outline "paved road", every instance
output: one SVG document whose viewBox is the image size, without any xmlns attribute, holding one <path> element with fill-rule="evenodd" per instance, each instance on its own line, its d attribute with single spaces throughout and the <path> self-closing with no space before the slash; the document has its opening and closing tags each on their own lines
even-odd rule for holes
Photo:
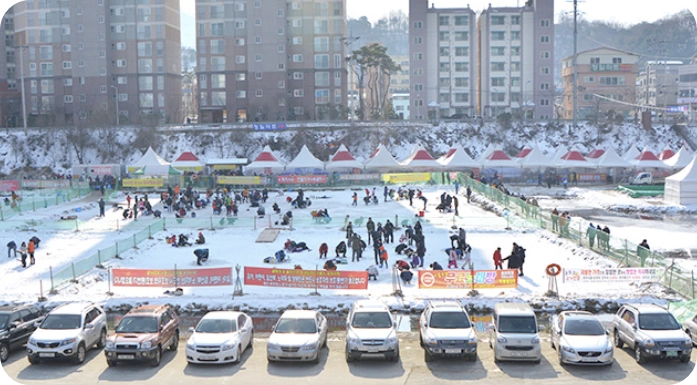
<svg viewBox="0 0 697 385">
<path fill-rule="evenodd" d="M 344 359 L 344 333 L 331 333 L 327 349 L 323 349 L 321 362 L 315 365 L 307 363 L 267 363 L 265 355 L 266 336 L 257 336 L 254 349 L 246 351 L 239 365 L 210 366 L 186 365 L 183 342 L 177 352 L 164 352 L 161 367 L 152 368 L 147 365 L 120 365 L 114 368 L 107 367 L 102 351 L 92 350 L 83 366 L 74 366 L 68 363 L 46 363 L 36 366 L 30 366 L 23 352 L 14 352 L 3 367 L 9 377 L 23 384 L 38 384 L 47 385 L 68 384 L 72 385 L 114 383 L 190 385 L 202 380 L 207 384 L 281 384 L 286 385 L 316 383 L 341 384 L 420 384 L 477 382 L 489 384 L 501 384 L 514 382 L 518 385 L 531 384 L 573 384 L 604 381 L 616 384 L 646 385 L 659 384 L 675 384 L 686 379 L 695 368 L 695 353 L 690 363 L 682 364 L 676 361 L 651 362 L 641 366 L 636 363 L 628 350 L 615 352 L 615 363 L 609 367 L 561 367 L 548 342 L 543 343 L 544 358 L 541 364 L 523 363 L 493 363 L 493 353 L 486 341 L 479 341 L 479 358 L 475 363 L 458 360 L 437 360 L 428 364 L 424 362 L 423 352 L 418 343 L 418 333 L 400 333 L 401 361 L 394 363 L 375 359 L 348 364 Z"/>
</svg>

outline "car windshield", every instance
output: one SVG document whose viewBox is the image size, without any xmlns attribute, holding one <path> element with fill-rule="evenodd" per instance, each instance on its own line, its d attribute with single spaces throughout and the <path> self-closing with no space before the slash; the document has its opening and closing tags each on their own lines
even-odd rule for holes
<svg viewBox="0 0 697 385">
<path fill-rule="evenodd" d="M 0 314 L 0 329 L 6 329 L 8 325 L 6 325 L 8 322 L 9 318 L 9 314 Z"/>
<path fill-rule="evenodd" d="M 436 312 L 432 313 L 430 320 L 430 328 L 447 329 L 464 329 L 470 327 L 470 323 L 468 318 L 464 312 L 455 312 L 452 311 L 448 312 Z"/>
<path fill-rule="evenodd" d="M 40 327 L 41 329 L 58 330 L 79 329 L 81 326 L 81 316 L 79 315 L 54 314 L 54 315 L 49 314 L 42 323 Z"/>
<path fill-rule="evenodd" d="M 601 335 L 606 334 L 602 326 L 598 320 L 592 319 L 568 319 L 565 324 L 564 333 L 568 335 Z"/>
<path fill-rule="evenodd" d="M 275 329 L 275 333 L 317 333 L 317 327 L 314 319 L 309 319 L 285 318 L 281 318 L 278 323 Z"/>
<path fill-rule="evenodd" d="M 116 329 L 116 332 L 121 333 L 156 333 L 158 330 L 158 326 L 157 319 L 152 317 L 139 317 L 129 316 L 122 319 Z"/>
<path fill-rule="evenodd" d="M 537 333 L 536 321 L 534 316 L 500 316 L 499 319 L 498 331 L 502 333 Z"/>
<path fill-rule="evenodd" d="M 379 312 L 359 312 L 354 314 L 352 322 L 352 326 L 356 328 L 392 328 L 392 321 L 391 317 L 389 313 L 385 311 Z"/>
<path fill-rule="evenodd" d="M 667 313 L 660 314 L 639 314 L 639 328 L 643 330 L 676 330 L 681 328 L 680 325 L 671 314 Z"/>
<path fill-rule="evenodd" d="M 235 324 L 233 320 L 225 319 L 202 319 L 196 327 L 195 331 L 199 333 L 228 333 L 235 332 L 237 329 Z"/>
</svg>

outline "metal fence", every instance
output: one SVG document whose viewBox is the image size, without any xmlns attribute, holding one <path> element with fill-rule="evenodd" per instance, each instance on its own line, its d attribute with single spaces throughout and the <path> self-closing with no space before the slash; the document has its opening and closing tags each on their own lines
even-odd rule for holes
<svg viewBox="0 0 697 385">
<path fill-rule="evenodd" d="M 90 194 L 91 190 L 86 187 L 81 188 L 59 189 L 42 192 L 36 195 L 27 196 L 21 199 L 16 200 L 12 202 L 8 200 L 0 205 L 0 220 L 4 220 L 19 215 L 24 212 L 34 211 L 45 208 L 62 204 L 77 198 L 81 198 Z"/>
<path fill-rule="evenodd" d="M 554 215 L 549 211 L 527 203 L 518 197 L 509 196 L 500 190 L 465 176 L 461 175 L 460 179 L 464 186 L 469 186 L 473 191 L 506 208 L 509 212 L 504 212 L 509 228 L 540 228 L 549 230 L 564 238 L 574 242 L 581 246 L 592 250 L 617 262 L 619 267 L 642 267 L 647 266 L 664 268 L 665 272 L 660 283 L 688 298 L 695 299 L 695 290 L 697 286 L 693 271 L 684 270 L 677 266 L 672 259 L 666 258 L 658 252 L 645 249 L 633 242 L 598 231 L 589 231 L 585 221 L 578 218 L 567 219 Z"/>
</svg>

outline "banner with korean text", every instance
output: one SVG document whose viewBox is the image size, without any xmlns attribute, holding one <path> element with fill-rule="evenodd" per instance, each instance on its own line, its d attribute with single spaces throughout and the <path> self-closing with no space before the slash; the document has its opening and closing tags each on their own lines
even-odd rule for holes
<svg viewBox="0 0 697 385">
<path fill-rule="evenodd" d="M 18 191 L 19 189 L 19 184 L 18 180 L 0 180 L 0 192 Z"/>
<path fill-rule="evenodd" d="M 267 183 L 267 178 L 258 176 L 218 176 L 216 179 L 218 184 L 231 185 L 258 185 Z"/>
<path fill-rule="evenodd" d="M 135 287 L 181 287 L 224 286 L 232 285 L 232 267 L 224 268 L 188 269 L 177 270 L 163 269 L 124 269 L 118 268 L 112 269 L 112 283 L 114 286 Z"/>
<path fill-rule="evenodd" d="M 147 179 L 129 179 L 122 179 L 122 187 L 164 187 L 164 179 L 159 178 Z"/>
<path fill-rule="evenodd" d="M 277 176 L 277 180 L 278 184 L 325 184 L 327 181 L 327 175 L 281 175 Z"/>
<path fill-rule="evenodd" d="M 664 268 L 614 268 L 592 269 L 571 269 L 563 268 L 563 282 L 603 283 L 628 282 L 656 282 L 660 280 L 664 273 Z"/>
<path fill-rule="evenodd" d="M 244 285 L 274 287 L 320 289 L 364 290 L 368 288 L 368 275 L 367 271 L 340 271 L 281 269 L 270 268 L 244 267 Z"/>
<path fill-rule="evenodd" d="M 473 271 L 467 270 L 418 270 L 418 283 L 420 289 L 496 289 L 517 288 L 518 284 L 518 270 L 477 270 Z"/>
</svg>

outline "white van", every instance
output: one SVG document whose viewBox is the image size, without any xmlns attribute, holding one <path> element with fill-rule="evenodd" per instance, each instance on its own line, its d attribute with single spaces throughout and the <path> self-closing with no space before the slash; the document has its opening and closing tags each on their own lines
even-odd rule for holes
<svg viewBox="0 0 697 385">
<path fill-rule="evenodd" d="M 515 361 L 532 361 L 538 365 L 541 361 L 542 357 L 540 339 L 538 333 L 538 326 L 535 314 L 529 305 L 525 303 L 496 303 L 493 317 L 493 324 L 490 329 L 489 342 L 491 348 L 494 349 L 494 358 L 495 362 L 504 360 Z"/>
<path fill-rule="evenodd" d="M 630 178 L 630 184 L 635 185 L 648 185 L 653 184 L 652 174 L 649 172 L 638 172 L 634 177 Z"/>
</svg>

